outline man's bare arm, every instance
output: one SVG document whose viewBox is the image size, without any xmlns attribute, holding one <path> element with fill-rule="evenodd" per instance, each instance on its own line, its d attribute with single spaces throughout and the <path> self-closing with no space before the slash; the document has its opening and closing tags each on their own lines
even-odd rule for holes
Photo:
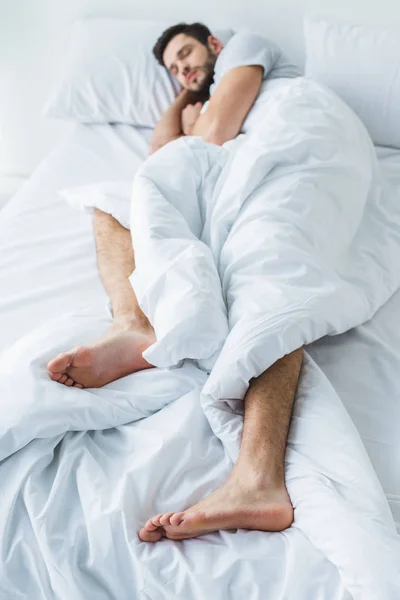
<svg viewBox="0 0 400 600">
<path fill-rule="evenodd" d="M 206 141 L 220 145 L 231 139 L 233 139 L 239 134 L 245 118 L 252 107 L 259 93 L 262 84 L 263 68 L 259 65 L 238 67 L 229 71 L 223 78 L 209 102 L 206 112 L 199 117 L 192 131 L 192 135 L 200 136 Z"/>
<path fill-rule="evenodd" d="M 261 87 L 263 70 L 262 66 L 247 66 L 234 68 L 225 75 L 209 102 L 206 112 L 199 117 L 191 131 L 191 135 L 200 136 L 206 141 L 220 145 L 231 139 L 235 138 L 239 133 L 246 117 L 257 97 Z M 152 154 L 167 143 L 183 136 L 182 123 L 182 113 L 188 104 L 196 103 L 196 96 L 188 90 L 183 90 L 163 116 L 155 128 L 150 144 L 149 154 Z"/>
<path fill-rule="evenodd" d="M 195 101 L 194 93 L 184 89 L 177 97 L 172 105 L 169 107 L 155 127 L 150 143 L 149 153 L 152 154 L 169 142 L 175 140 L 183 135 L 182 126 L 182 112 L 187 105 Z"/>
</svg>

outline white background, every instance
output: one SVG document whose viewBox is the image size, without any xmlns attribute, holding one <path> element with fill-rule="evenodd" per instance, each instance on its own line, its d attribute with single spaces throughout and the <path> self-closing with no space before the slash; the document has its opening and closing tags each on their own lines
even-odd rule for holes
<svg viewBox="0 0 400 600">
<path fill-rule="evenodd" d="M 57 60 L 64 37 L 70 23 L 77 18 L 88 16 L 114 16 L 166 20 L 171 22 L 200 20 L 210 25 L 217 24 L 237 28 L 249 27 L 277 41 L 297 64 L 303 64 L 302 16 L 306 14 L 359 23 L 372 23 L 400 27 L 400 0 L 156 0 L 0 0 L 0 192 L 10 191 L 28 176 L 49 151 L 65 130 L 66 124 L 42 117 L 40 113 L 57 70 Z"/>
</svg>

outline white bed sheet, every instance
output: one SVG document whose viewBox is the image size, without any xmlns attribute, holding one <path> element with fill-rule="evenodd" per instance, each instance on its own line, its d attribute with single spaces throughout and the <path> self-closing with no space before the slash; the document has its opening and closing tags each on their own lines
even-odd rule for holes
<svg viewBox="0 0 400 600">
<path fill-rule="evenodd" d="M 106 297 L 96 269 L 93 236 L 90 217 L 73 210 L 57 194 L 58 190 L 66 187 L 105 180 L 131 179 L 147 155 L 149 130 L 122 125 L 118 126 L 99 125 L 95 126 L 72 126 L 69 132 L 42 163 L 28 181 L 0 213 L 0 351 L 28 332 L 60 314 L 79 311 L 82 307 L 104 304 Z"/>
<path fill-rule="evenodd" d="M 330 380 L 357 427 L 390 505 L 397 529 L 400 534 L 400 437 L 399 433 L 400 411 L 400 291 L 398 291 L 371 321 L 340 336 L 326 337 L 309 347 L 310 353 Z M 377 153 L 384 172 L 388 179 L 397 186 L 400 203 L 400 150 L 378 147 Z M 376 233 L 381 236 L 385 236 L 385 231 Z"/>
<path fill-rule="evenodd" d="M 57 197 L 57 189 L 103 180 L 123 180 L 131 177 L 146 155 L 149 132 L 126 126 L 102 126 L 74 126 L 0 215 L 0 351 L 5 349 L 25 334 L 59 315 L 78 312 L 85 307 L 102 310 L 107 300 L 97 272 L 91 222 L 89 215 L 78 213 Z M 400 466 L 400 441 L 396 435 L 400 414 L 400 328 L 394 326 L 400 305 L 399 292 L 371 322 L 345 335 L 321 340 L 309 350 L 332 382 L 350 413 L 363 439 L 389 501 L 398 526 L 400 522 L 400 483 L 396 477 Z M 159 569 L 165 569 L 159 580 L 167 582 L 178 573 L 170 564 L 160 562 L 162 554 L 151 545 L 142 550 L 142 564 L 149 574 L 147 592 L 142 591 L 142 598 L 167 598 L 153 578 Z M 230 551 L 224 535 L 225 558 L 222 562 L 217 539 L 212 543 L 199 541 L 187 546 L 186 563 L 181 561 L 180 576 L 192 570 L 191 561 L 197 555 L 197 548 L 211 554 L 214 548 L 216 561 L 223 570 L 232 569 L 239 557 Z M 318 575 L 322 579 L 314 589 L 315 597 L 328 600 L 347 600 L 349 596 L 342 587 L 338 576 L 333 572 Z M 398 179 L 400 200 L 400 152 L 381 150 L 380 154 L 388 176 Z M 290 579 L 290 563 L 300 558 L 278 553 L 285 548 L 285 534 L 273 534 L 277 537 L 277 556 L 284 556 L 287 575 Z M 255 564 L 245 563 L 253 568 L 259 557 L 253 557 Z M 261 593 L 251 598 L 265 598 Z"/>
</svg>

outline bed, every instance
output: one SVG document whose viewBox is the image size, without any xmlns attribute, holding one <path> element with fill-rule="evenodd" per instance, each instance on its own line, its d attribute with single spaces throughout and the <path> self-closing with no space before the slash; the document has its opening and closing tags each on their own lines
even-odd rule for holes
<svg viewBox="0 0 400 600">
<path fill-rule="evenodd" d="M 213 490 L 229 472 L 230 465 L 218 440 L 210 434 L 209 426 L 192 391 L 194 374 L 189 370 L 168 377 L 161 369 L 159 396 L 148 405 L 143 391 L 143 411 L 132 424 L 96 431 L 73 431 L 47 439 L 36 439 L 1 463 L 3 513 L 11 517 L 2 523 L 2 575 L 0 581 L 0 597 L 38 599 L 129 599 L 160 600 L 176 598 L 244 598 L 304 599 L 351 600 L 336 568 L 296 528 L 277 534 L 243 531 L 218 533 L 183 542 L 164 541 L 152 546 L 139 541 L 136 531 L 148 516 L 170 505 L 183 505 Z M 57 195 L 60 189 L 96 181 L 130 179 L 146 156 L 150 130 L 123 125 L 74 125 L 0 215 L 0 327 L 3 356 L 43 325 L 61 322 L 59 348 L 66 346 L 67 332 L 61 323 L 68 313 L 78 315 L 96 316 L 94 330 L 86 329 L 84 335 L 94 335 L 110 322 L 107 299 L 98 276 L 90 215 L 75 211 Z M 399 416 L 400 329 L 395 326 L 400 300 L 398 291 L 370 322 L 342 335 L 317 341 L 308 350 L 335 388 L 358 429 L 400 530 L 400 444 L 397 433 Z M 377 148 L 386 176 L 398 186 L 400 200 L 400 151 Z M 50 357 L 56 348 L 44 349 L 36 366 L 45 380 L 45 359 Z M 186 393 L 171 403 L 178 377 Z M 106 387 L 113 398 L 123 393 L 118 381 Z M 142 373 L 138 390 L 145 390 L 147 372 Z M 31 366 L 23 365 L 23 377 L 29 376 Z M 66 414 L 71 419 L 77 395 Z M 64 394 L 79 394 L 81 390 L 65 390 Z"/>
<path fill-rule="evenodd" d="M 218 147 L 192 137 L 176 141 L 145 163 L 152 128 L 175 95 L 174 83 L 152 59 L 150 49 L 165 24 L 94 18 L 74 24 L 67 60 L 47 105 L 47 115 L 75 120 L 68 132 L 0 214 L 0 598 L 39 600 L 159 600 L 248 599 L 301 600 L 397 600 L 400 588 L 400 442 L 398 437 L 400 372 L 399 284 L 400 158 L 396 92 L 391 65 L 398 43 L 395 33 L 330 24 L 320 20 L 306 23 L 307 73 L 332 88 L 361 116 L 377 148 L 353 113 L 329 90 L 305 77 L 264 87 L 256 103 L 265 116 L 255 122 L 257 133 Z M 290 430 L 286 458 L 286 481 L 296 514 L 292 527 L 279 533 L 240 530 L 222 531 L 179 542 L 164 539 L 154 545 L 140 541 L 138 531 L 150 516 L 168 510 L 184 510 L 220 486 L 230 474 L 240 443 L 242 398 L 249 380 L 307 340 L 319 340 L 307 346 Z M 165 350 L 170 330 L 151 319 L 158 337 L 151 350 L 158 368 L 129 375 L 100 389 L 73 389 L 50 381 L 45 364 L 59 352 L 89 342 L 106 331 L 112 321 L 109 304 L 97 270 L 91 214 L 73 209 L 65 191 L 104 182 L 111 188 L 124 183 L 137 261 L 132 283 L 147 308 L 173 297 L 172 310 L 159 310 L 160 322 L 183 318 L 185 336 L 176 336 L 168 349 L 186 348 L 172 358 Z M 182 297 L 194 312 L 175 309 L 176 273 L 191 260 L 169 262 L 169 251 L 190 246 L 209 279 L 184 280 Z M 208 192 L 216 217 L 196 220 L 203 233 L 188 232 L 182 213 L 199 208 Z M 250 256 L 252 242 L 258 254 L 238 269 L 221 266 L 231 250 L 232 259 Z M 302 231 L 299 244 L 269 248 L 269 242 L 294 232 Z M 262 284 L 271 305 L 252 303 Z M 254 286 L 229 286 L 227 272 Z M 218 248 L 220 224 L 233 235 Z M 161 238 L 166 253 L 150 255 Z M 237 197 L 244 205 L 229 223 Z M 203 329 L 196 310 L 204 299 Z M 306 321 L 310 334 L 297 337 Z M 163 286 L 149 286 L 148 274 Z M 133 75 L 132 85 L 126 85 L 126 72 Z M 309 311 L 305 322 L 296 309 Z M 346 311 L 336 304 L 347 298 Z M 304 240 L 310 253 L 301 255 Z M 229 41 L 232 30 L 220 33 Z"/>
</svg>

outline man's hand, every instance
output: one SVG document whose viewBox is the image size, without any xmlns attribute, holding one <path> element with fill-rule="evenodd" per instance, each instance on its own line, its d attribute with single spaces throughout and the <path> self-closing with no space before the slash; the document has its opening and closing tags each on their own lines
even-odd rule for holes
<svg viewBox="0 0 400 600">
<path fill-rule="evenodd" d="M 198 102 L 195 104 L 189 104 L 182 112 L 182 121 L 181 119 L 182 126 L 182 130 L 185 135 L 192 135 L 193 128 L 197 121 L 200 115 L 201 110 L 203 105 L 202 102 Z"/>
<path fill-rule="evenodd" d="M 176 98 L 172 105 L 167 110 L 161 119 L 157 124 L 154 130 L 150 144 L 149 153 L 152 154 L 171 141 L 177 139 L 183 135 L 182 126 L 182 112 L 190 102 L 193 102 L 193 92 L 189 92 L 188 90 L 183 90 Z"/>
<path fill-rule="evenodd" d="M 248 113 L 256 100 L 262 84 L 263 68 L 258 65 L 233 68 L 225 74 L 215 92 L 210 99 L 207 111 L 200 115 L 200 108 L 199 95 L 184 89 L 165 113 L 155 128 L 150 145 L 150 155 L 169 142 L 185 135 L 193 135 L 202 137 L 205 141 L 216 144 L 221 145 L 237 136 Z M 186 108 L 188 109 L 183 120 L 183 113 Z M 192 106 L 187 106 L 194 102 L 197 103 Z"/>
</svg>

